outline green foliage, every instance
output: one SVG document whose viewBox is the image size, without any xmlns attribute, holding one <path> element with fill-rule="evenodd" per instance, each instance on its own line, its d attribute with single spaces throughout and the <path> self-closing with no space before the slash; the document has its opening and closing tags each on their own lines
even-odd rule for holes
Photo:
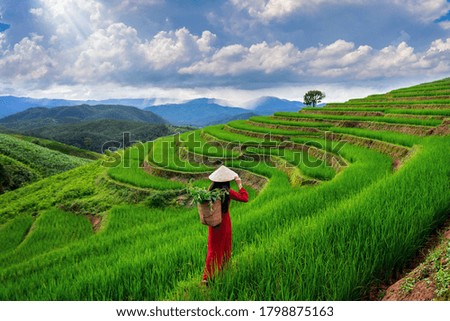
<svg viewBox="0 0 450 321">
<path fill-rule="evenodd" d="M 100 159 L 101 155 L 93 152 L 78 148 L 68 145 L 54 141 L 34 137 L 19 135 L 12 135 L 15 137 L 32 143 L 52 150 L 58 151 L 64 154 L 77 157 L 82 158 L 93 160 Z"/>
<path fill-rule="evenodd" d="M 416 280 L 413 278 L 405 278 L 401 284 L 400 289 L 403 293 L 404 294 L 409 294 L 413 289 L 416 283 Z"/>
<path fill-rule="evenodd" d="M 150 141 L 162 136 L 166 136 L 181 131 L 185 131 L 185 128 L 172 127 L 165 124 L 152 124 L 143 122 L 119 120 L 107 120 L 85 121 L 79 123 L 62 125 L 63 126 L 47 126 L 29 130 L 21 131 L 27 135 L 40 137 L 53 140 L 84 149 L 101 153 L 110 145 L 117 148 L 127 147 L 135 141 Z M 124 133 L 131 133 L 130 142 L 125 138 Z"/>
<path fill-rule="evenodd" d="M 247 121 L 243 120 L 236 120 L 238 121 L 233 121 L 227 124 L 229 126 L 234 128 L 243 130 L 247 131 L 251 131 L 261 133 L 276 135 L 292 135 L 296 136 L 301 135 L 314 135 L 314 133 L 312 132 L 306 132 L 293 130 L 279 129 L 267 127 L 253 125 Z"/>
<path fill-rule="evenodd" d="M 322 128 L 326 128 L 332 126 L 332 124 L 331 123 L 321 122 L 316 122 L 312 121 L 304 122 L 293 121 L 278 119 L 272 117 L 262 116 L 257 116 L 255 117 L 251 117 L 250 120 L 256 122 L 272 124 L 281 125 L 285 125 L 303 127 Z"/>
<path fill-rule="evenodd" d="M 30 229 L 33 222 L 33 219 L 31 215 L 19 215 L 13 219 L 3 225 L 0 225 L 0 244 L 2 245 L 0 248 L 0 256 L 9 251 L 17 247 L 23 240 L 26 235 Z"/>
<path fill-rule="evenodd" d="M 157 176 L 152 175 L 144 171 L 143 164 L 143 159 L 148 153 L 149 144 L 140 144 L 137 146 L 131 147 L 123 153 L 119 155 L 120 161 L 115 166 L 108 169 L 108 175 L 114 180 L 142 188 L 150 188 L 159 190 L 174 189 L 178 189 L 183 188 L 183 185 L 179 182 L 167 180 Z"/>
<path fill-rule="evenodd" d="M 136 190 L 131 187 L 119 186 L 111 182 L 104 178 L 105 168 L 101 166 L 101 162 L 97 161 L 87 165 L 56 175 L 43 179 L 32 184 L 10 192 L 0 195 L 0 224 L 4 223 L 15 216 L 24 214 L 35 215 L 44 210 L 56 207 L 72 212 L 80 214 L 100 214 L 106 211 L 115 205 L 126 203 L 132 204 L 143 200 L 150 193 L 140 190 Z"/>
<path fill-rule="evenodd" d="M 170 136 L 166 137 L 160 138 L 152 142 L 152 147 L 150 148 L 148 158 L 151 163 L 156 165 L 159 167 L 171 170 L 183 172 L 204 172 L 211 171 L 213 168 L 202 163 L 197 163 L 183 159 L 180 154 L 180 148 L 183 144 L 179 138 L 179 136 Z"/>
<path fill-rule="evenodd" d="M 422 138 L 418 136 L 412 135 L 403 134 L 389 131 L 376 131 L 372 130 L 355 128 L 337 127 L 328 128 L 329 131 L 337 133 L 348 134 L 361 137 L 375 139 L 399 145 L 411 147 L 416 144 L 420 143 Z"/>
<path fill-rule="evenodd" d="M 371 121 L 384 123 L 407 124 L 425 126 L 436 126 L 441 124 L 443 120 L 426 119 L 404 118 L 400 118 L 377 116 L 350 116 L 315 114 L 300 113 L 282 112 L 277 112 L 274 116 L 289 117 L 311 119 L 309 118 L 317 119 L 330 120 L 363 121 Z"/>
<path fill-rule="evenodd" d="M 175 197 L 180 195 L 179 191 L 168 190 L 170 191 L 163 191 L 155 192 L 145 199 L 144 204 L 149 207 L 159 208 L 163 208 L 168 206 L 175 205 L 174 199 Z"/>
<path fill-rule="evenodd" d="M 35 181 L 43 177 L 46 177 L 63 172 L 88 163 L 89 160 L 64 154 L 60 152 L 43 147 L 6 134 L 0 134 L 0 193 L 4 191 L 15 189 Z"/>
<path fill-rule="evenodd" d="M 224 201 L 226 195 L 229 195 L 229 191 L 224 189 L 215 189 L 211 190 L 198 187 L 193 186 L 195 187 L 190 187 L 188 190 L 189 195 L 193 198 L 193 203 L 200 204 L 205 203 L 209 203 L 209 206 L 212 208 L 214 202 L 218 200 Z"/>
<path fill-rule="evenodd" d="M 136 107 L 116 105 L 98 105 L 94 106 L 86 105 L 81 105 L 77 106 L 69 106 L 50 108 L 41 107 L 28 109 L 22 112 L 18 113 L 2 118 L 0 122 L 3 126 L 13 129 L 24 129 L 46 127 L 50 124 L 60 125 L 78 123 L 83 121 L 102 120 L 120 120 L 158 124 L 162 124 L 166 123 L 162 118 L 149 111 L 142 110 Z"/>
<path fill-rule="evenodd" d="M 222 147 L 220 144 L 212 145 L 207 142 L 202 138 L 201 134 L 201 130 L 195 130 L 197 131 L 184 133 L 180 137 L 183 146 L 187 147 L 189 151 L 201 155 L 209 156 L 214 157 L 235 157 L 239 156 L 239 152 L 231 149 L 227 149 L 225 143 Z"/>
<path fill-rule="evenodd" d="M 0 154 L 0 194 L 6 191 L 13 190 L 20 187 L 24 186 L 30 183 L 39 179 L 39 175 L 33 170 L 27 166 L 9 157 Z"/>
<path fill-rule="evenodd" d="M 308 106 L 311 105 L 314 107 L 322 101 L 322 99 L 326 97 L 325 93 L 321 91 L 317 90 L 310 90 L 304 94 L 303 101 L 304 104 Z"/>
<path fill-rule="evenodd" d="M 52 209 L 44 212 L 39 215 L 26 237 L 13 251 L 4 255 L 0 255 L 0 266 L 10 266 L 26 260 L 31 256 L 38 256 L 43 253 L 65 246 L 72 242 L 87 238 L 93 234 L 91 225 L 86 217 L 64 212 L 56 209 Z"/>
</svg>

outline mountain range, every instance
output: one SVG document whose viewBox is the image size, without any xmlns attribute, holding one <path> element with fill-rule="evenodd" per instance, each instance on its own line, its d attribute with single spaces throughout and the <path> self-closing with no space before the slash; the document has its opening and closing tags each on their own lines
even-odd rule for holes
<svg viewBox="0 0 450 321">
<path fill-rule="evenodd" d="M 136 107 L 141 109 L 153 104 L 155 100 L 153 99 L 119 99 L 97 100 L 76 100 L 54 99 L 38 99 L 26 97 L 4 96 L 0 96 L 0 118 L 20 112 L 32 107 L 48 107 L 48 108 L 64 106 L 74 106 L 86 104 L 87 105 L 123 105 Z"/>
<path fill-rule="evenodd" d="M 174 125 L 182 126 L 186 125 L 200 127 L 228 122 L 232 120 L 241 119 L 247 119 L 250 117 L 258 115 L 270 115 L 278 111 L 297 111 L 303 107 L 303 103 L 296 101 L 291 101 L 274 97 L 263 97 L 249 103 L 250 108 L 244 108 L 225 106 L 219 104 L 213 99 L 201 98 L 178 104 L 168 104 L 148 107 L 144 109 L 152 112 L 160 116 Z"/>
<path fill-rule="evenodd" d="M 182 126 L 186 125 L 200 127 L 226 122 L 237 119 L 245 119 L 257 115 L 269 115 L 279 111 L 297 111 L 303 107 L 302 103 L 298 101 L 293 101 L 271 97 L 262 97 L 246 104 L 249 108 L 243 108 L 223 105 L 219 103 L 214 99 L 202 98 L 192 100 L 182 103 L 175 104 L 153 105 L 156 99 L 114 99 L 97 101 L 91 100 L 84 101 L 72 100 L 50 99 L 38 99 L 8 96 L 0 96 L 0 117 L 6 117 L 26 110 L 32 107 L 42 107 L 53 108 L 61 106 L 67 107 L 85 105 L 122 105 L 131 106 L 150 111 L 174 125 Z M 3 118 L 0 123 L 11 122 L 15 118 Z M 42 113 L 42 110 L 36 110 L 32 112 Z"/>
<path fill-rule="evenodd" d="M 83 121 L 101 120 L 103 119 L 132 121 L 143 122 L 155 124 L 166 124 L 167 122 L 159 116 L 149 111 L 142 110 L 136 107 L 117 105 L 79 105 L 77 106 L 66 106 L 50 108 L 46 107 L 40 107 L 30 108 L 24 111 L 0 119 L 0 125 L 12 129 L 31 129 L 46 126 L 68 124 L 77 123 Z"/>
</svg>

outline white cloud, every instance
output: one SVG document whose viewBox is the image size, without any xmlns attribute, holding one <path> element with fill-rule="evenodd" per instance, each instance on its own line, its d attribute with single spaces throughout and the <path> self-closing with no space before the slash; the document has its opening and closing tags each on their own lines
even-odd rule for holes
<svg viewBox="0 0 450 321">
<path fill-rule="evenodd" d="M 428 49 L 427 54 L 439 53 L 449 51 L 450 53 L 450 38 L 448 38 L 445 40 L 439 39 L 432 42 L 432 43 L 429 50 Z"/>
<path fill-rule="evenodd" d="M 31 14 L 37 17 L 38 17 L 42 16 L 44 12 L 43 8 L 31 8 L 29 11 Z"/>
<path fill-rule="evenodd" d="M 212 51 L 212 46 L 216 37 L 216 36 L 209 31 L 204 31 L 200 37 L 191 34 L 187 28 L 182 28 L 175 31 L 162 31 L 157 34 L 149 41 L 139 44 L 139 52 L 144 56 L 145 60 L 153 69 L 160 70 L 164 68 L 168 68 L 179 67 L 190 63 L 197 59 L 201 59 Z"/>
<path fill-rule="evenodd" d="M 343 41 L 345 40 L 339 40 L 327 46 L 318 48 L 309 48 L 304 56 L 302 63 L 306 65 L 306 73 L 317 76 L 328 77 L 335 77 L 348 75 L 352 73 L 352 69 L 368 60 L 373 50 L 370 46 L 364 45 L 355 49 L 354 43 Z"/>
<path fill-rule="evenodd" d="M 446 30 L 450 30 L 450 21 L 443 21 L 438 24 L 440 25 L 442 29 Z"/>
<path fill-rule="evenodd" d="M 243 0 L 245 1 L 237 0 L 230 0 L 231 3 L 239 10 L 247 11 L 250 16 L 258 19 L 264 22 L 270 22 L 271 20 L 278 19 L 296 12 L 310 12 L 316 10 L 323 5 L 361 4 L 368 1 L 366 0 Z"/>
<path fill-rule="evenodd" d="M 83 42 L 78 46 L 68 49 L 61 57 L 65 62 L 66 69 L 63 73 L 66 80 L 76 82 L 88 82 L 107 81 L 126 82 L 140 77 L 151 78 L 160 78 L 169 75 L 177 75 L 177 70 L 181 67 L 190 65 L 195 61 L 203 59 L 213 50 L 212 44 L 217 36 L 208 31 L 204 31 L 201 36 L 193 35 L 185 27 L 174 31 L 161 31 L 149 40 L 143 40 L 138 37 L 137 30 L 122 23 L 114 23 L 105 28 L 99 29 L 94 32 Z"/>
<path fill-rule="evenodd" d="M 78 56 L 73 64 L 66 64 L 70 67 L 64 72 L 67 77 L 72 77 L 77 81 L 90 81 L 104 78 L 108 79 L 115 76 L 119 73 L 132 69 L 135 56 L 136 47 L 139 42 L 136 30 L 122 23 L 115 23 L 104 29 L 99 29 L 90 35 L 83 44 L 76 48 L 79 52 Z"/>
<path fill-rule="evenodd" d="M 40 6 L 29 10 L 33 16 L 40 17 L 39 21 L 47 21 L 53 32 L 46 36 L 48 48 L 44 47 L 44 38 L 35 35 L 24 38 L 10 49 L 6 43 L 4 34 L 0 34 L 0 72 L 15 80 L 42 80 L 44 86 L 49 83 L 92 84 L 101 82 L 120 84 L 128 83 L 154 85 L 173 81 L 191 85 L 238 84 L 243 87 L 253 85 L 255 80 L 276 85 L 283 82 L 298 82 L 304 79 L 326 81 L 363 79 L 376 79 L 380 77 L 412 77 L 446 72 L 450 70 L 449 52 L 450 39 L 436 39 L 424 52 L 417 52 L 407 44 L 409 35 L 401 31 L 399 39 L 382 49 L 375 49 L 368 45 L 356 45 L 352 42 L 340 39 L 326 45 L 315 46 L 302 50 L 289 42 L 248 41 L 247 45 L 238 43 L 216 47 L 216 35 L 206 29 L 200 34 L 193 34 L 186 28 L 158 32 L 147 40 L 134 28 L 121 22 L 114 22 L 105 0 L 38 0 Z M 310 11 L 325 5 L 362 4 L 370 0 L 318 0 L 314 1 L 298 0 L 229 0 L 237 9 L 247 11 L 250 16 L 265 21 L 281 18 L 294 12 Z M 403 8 L 423 21 L 438 17 L 448 5 L 442 1 L 422 1 L 405 0 Z M 127 8 L 160 4 L 160 1 L 129 0 L 124 2 L 113 0 L 113 8 L 125 4 Z M 395 9 L 401 5 L 401 0 L 394 0 Z M 380 0 L 383 4 L 388 0 Z"/>
<path fill-rule="evenodd" d="M 309 13 L 314 11 L 319 12 L 320 6 L 341 5 L 353 5 L 370 4 L 374 2 L 368 0 L 230 0 L 230 3 L 240 11 L 246 11 L 252 17 L 264 23 L 290 15 L 294 13 Z M 423 22 L 432 22 L 444 15 L 450 10 L 450 4 L 445 0 L 380 0 L 379 4 L 392 7 L 390 10 L 404 10 Z M 392 5 L 397 6 L 395 9 Z"/>
<path fill-rule="evenodd" d="M 432 22 L 437 19 L 445 15 L 450 9 L 450 3 L 445 0 L 393 0 L 393 3 L 404 9 L 411 14 L 416 17 L 423 22 Z"/>
<path fill-rule="evenodd" d="M 364 44 L 356 48 L 353 43 L 342 40 L 338 40 L 327 46 L 312 47 L 301 51 L 290 43 L 284 44 L 278 43 L 271 46 L 264 42 L 247 47 L 240 45 L 234 45 L 223 47 L 210 56 L 187 67 L 182 68 L 178 71 L 183 74 L 200 75 L 208 75 L 217 77 L 249 75 L 258 72 L 263 77 L 282 71 L 286 81 L 291 81 L 302 76 L 307 76 L 311 79 L 319 79 L 328 80 L 340 77 L 344 79 L 375 79 L 381 77 L 387 77 L 416 76 L 426 74 L 440 73 L 450 70 L 449 52 L 450 40 L 435 40 L 426 52 L 415 53 L 415 49 L 404 42 L 377 50 Z"/>
<path fill-rule="evenodd" d="M 384 48 L 377 52 L 375 52 L 366 65 L 358 72 L 357 76 L 364 78 L 369 78 L 379 76 L 391 77 L 404 75 L 404 73 L 412 72 L 411 66 L 418 61 L 418 57 L 414 52 L 414 48 L 410 47 L 404 41 L 397 46 L 389 46 Z"/>
<path fill-rule="evenodd" d="M 231 75 L 239 75 L 254 71 L 262 72 L 267 74 L 286 69 L 298 62 L 300 58 L 298 49 L 293 44 L 289 43 L 285 44 L 277 43 L 273 45 L 268 45 L 265 41 L 251 46 L 247 48 L 241 45 L 232 45 L 223 47 L 205 60 L 197 62 L 190 66 L 180 69 L 180 73 L 189 74 L 201 73 L 204 74 L 211 74 L 216 76 Z"/>
<path fill-rule="evenodd" d="M 433 68 L 434 72 L 439 73 L 450 73 L 450 37 L 445 40 L 440 39 L 433 41 L 425 56 L 421 60 L 422 65 L 423 63 L 423 68 Z"/>
<path fill-rule="evenodd" d="M 105 13 L 105 9 L 101 3 L 95 0 L 39 0 L 42 7 L 43 16 L 49 25 L 53 25 L 55 29 L 55 36 L 62 42 L 72 45 L 76 42 L 80 42 L 84 40 L 93 32 L 99 28 L 105 27 L 112 23 Z"/>
<path fill-rule="evenodd" d="M 0 56 L 0 73 L 2 76 L 3 80 L 8 79 L 13 82 L 20 81 L 32 81 L 41 79 L 49 73 L 54 66 L 54 62 L 47 53 L 44 47 L 39 44 L 43 41 L 43 36 L 33 35 L 30 37 L 25 37 L 18 43 L 14 45 L 13 49 L 4 51 L 2 56 Z"/>
</svg>

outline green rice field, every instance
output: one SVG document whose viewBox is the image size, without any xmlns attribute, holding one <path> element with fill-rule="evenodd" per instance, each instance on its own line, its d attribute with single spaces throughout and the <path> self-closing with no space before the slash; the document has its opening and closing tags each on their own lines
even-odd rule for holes
<svg viewBox="0 0 450 321">
<path fill-rule="evenodd" d="M 306 108 L 296 113 L 280 113 L 211 126 L 133 146 L 98 160 L 86 161 L 67 171 L 54 173 L 50 155 L 23 158 L 23 164 L 45 178 L 0 196 L 0 300 L 128 300 L 132 301 L 183 300 L 251 301 L 366 300 L 372 288 L 400 273 L 424 245 L 431 233 L 449 218 L 450 210 L 450 98 L 450 77 L 442 80 L 324 107 Z M 232 202 L 230 211 L 233 229 L 233 249 L 231 262 L 205 287 L 200 283 L 205 263 L 208 229 L 200 223 L 197 208 L 192 206 L 186 188 L 190 186 L 208 186 L 207 175 L 222 163 L 239 172 L 250 195 L 249 203 Z M 421 135 L 395 131 L 396 127 L 354 127 L 355 122 L 371 124 L 390 124 L 404 128 L 426 127 Z M 437 116 L 441 118 L 404 118 L 398 115 Z M 28 155 L 41 152 L 26 146 Z M 362 112 L 376 112 L 381 114 L 363 116 Z M 66 158 L 55 160 L 65 165 Z M 9 135 L 0 137 L 9 142 Z"/>
</svg>

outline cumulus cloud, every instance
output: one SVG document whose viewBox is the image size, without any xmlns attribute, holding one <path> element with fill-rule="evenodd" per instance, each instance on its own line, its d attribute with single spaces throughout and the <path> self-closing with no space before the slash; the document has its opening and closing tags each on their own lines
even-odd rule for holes
<svg viewBox="0 0 450 321">
<path fill-rule="evenodd" d="M 312 75 L 324 77 L 335 77 L 348 75 L 352 73 L 352 69 L 356 69 L 358 65 L 365 63 L 369 58 L 374 48 L 366 45 L 360 46 L 355 49 L 355 44 L 353 43 L 342 40 L 337 40 L 337 41 L 327 46 L 323 46 L 318 48 L 310 48 L 304 52 L 302 63 L 305 65 L 306 72 Z"/>
<path fill-rule="evenodd" d="M 448 73 L 450 70 L 450 37 L 445 40 L 440 39 L 433 41 L 430 47 L 421 61 L 424 64 L 423 68 L 434 68 L 435 73 Z"/>
<path fill-rule="evenodd" d="M 374 54 L 366 64 L 361 69 L 357 74 L 358 77 L 364 78 L 368 78 L 376 76 L 383 76 L 387 77 L 400 76 L 412 71 L 411 67 L 413 67 L 414 63 L 418 61 L 418 56 L 414 52 L 414 48 L 410 47 L 404 41 L 397 46 L 392 45 L 384 48 Z"/>
<path fill-rule="evenodd" d="M 175 31 L 162 31 L 155 35 L 152 40 L 139 44 L 139 52 L 143 54 L 147 63 L 155 69 L 160 70 L 164 68 L 169 68 L 178 67 L 184 64 L 190 63 L 195 60 L 205 57 L 208 53 L 212 51 L 212 46 L 216 37 L 217 36 L 209 31 L 204 31 L 201 36 L 201 37 L 191 34 L 189 30 L 185 28 L 182 28 Z"/>
<path fill-rule="evenodd" d="M 242 0 L 229 0 L 238 10 L 244 10 L 252 17 L 259 19 L 264 22 L 268 22 L 275 19 L 278 19 L 296 12 L 308 12 L 316 10 L 320 5 L 358 4 L 366 2 L 368 0 Z"/>
<path fill-rule="evenodd" d="M 305 79 L 319 82 L 365 80 L 371 80 L 383 77 L 415 77 L 426 75 L 444 74 L 450 71 L 450 39 L 437 39 L 430 43 L 427 49 L 418 51 L 408 44 L 410 36 L 405 32 L 400 32 L 400 37 L 381 46 L 353 43 L 344 37 L 327 43 L 303 48 L 289 41 L 276 41 L 276 30 L 273 37 L 248 38 L 245 42 L 232 38 L 222 39 L 208 30 L 195 34 L 186 27 L 166 29 L 145 37 L 147 30 L 115 20 L 110 11 L 123 5 L 127 8 L 161 4 L 161 0 L 128 0 L 123 2 L 115 0 L 109 5 L 107 0 L 35 0 L 36 7 L 28 10 L 37 22 L 47 22 L 45 36 L 29 34 L 14 43 L 8 44 L 6 35 L 0 32 L 0 72 L 3 82 L 27 82 L 43 86 L 50 85 L 93 85 L 104 83 L 153 86 L 158 84 L 180 86 L 261 86 L 254 81 L 276 86 L 283 82 L 296 83 Z M 370 0 L 318 0 L 314 1 L 298 0 L 228 0 L 237 8 L 262 21 L 269 21 L 287 16 L 291 13 L 317 9 L 324 5 L 363 4 Z M 448 5 L 442 0 L 433 1 L 393 0 L 390 6 L 401 7 L 425 22 L 442 14 Z M 380 0 L 381 4 L 388 0 Z"/>
<path fill-rule="evenodd" d="M 198 73 L 207 74 L 211 74 L 216 76 L 231 75 L 237 75 L 255 71 L 262 72 L 268 74 L 288 68 L 296 64 L 300 58 L 298 49 L 291 43 L 283 44 L 279 43 L 272 45 L 268 45 L 265 41 L 251 46 L 247 48 L 241 45 L 232 45 L 221 48 L 210 57 L 202 61 L 197 62 L 190 66 L 180 69 L 180 73 L 187 74 L 194 74 Z"/>
<path fill-rule="evenodd" d="M 445 15 L 450 9 L 450 3 L 445 0 L 393 0 L 393 3 L 404 9 L 411 14 L 416 17 L 423 22 L 432 22 L 441 17 Z"/>
<path fill-rule="evenodd" d="M 369 0 L 230 0 L 230 3 L 238 10 L 247 12 L 252 17 L 266 23 L 276 19 L 279 19 L 294 13 L 302 13 L 316 11 L 322 6 L 339 5 L 360 5 L 374 3 Z M 379 3 L 384 6 L 390 6 L 394 5 L 398 8 L 393 8 L 390 10 L 403 10 L 418 18 L 421 22 L 432 22 L 444 15 L 450 10 L 450 4 L 445 0 L 380 0 Z"/>
<path fill-rule="evenodd" d="M 72 67 L 69 63 L 69 67 L 65 72 L 66 76 L 75 78 L 78 81 L 84 81 L 95 80 L 104 78 L 108 79 L 118 74 L 116 73 L 124 72 L 132 68 L 135 59 L 134 53 L 139 42 L 136 30 L 122 23 L 115 23 L 104 29 L 98 29 L 87 38 L 85 42 L 76 49 L 80 51 Z"/>
<path fill-rule="evenodd" d="M 11 49 L 4 51 L 2 56 L 0 56 L 0 73 L 2 76 L 3 80 L 18 81 L 30 81 L 40 79 L 50 73 L 54 65 L 54 62 L 47 53 L 45 49 L 41 44 L 43 36 L 33 35 L 30 37 L 25 37 Z M 2 38 L 0 36 L 0 44 Z"/>
<path fill-rule="evenodd" d="M 68 63 L 64 75 L 68 80 L 72 79 L 76 82 L 82 81 L 86 82 L 103 80 L 120 82 L 138 78 L 142 74 L 147 73 L 146 78 L 159 78 L 170 75 L 177 75 L 178 68 L 189 65 L 195 61 L 205 58 L 212 50 L 212 45 L 216 36 L 208 31 L 204 31 L 200 37 L 191 33 L 185 27 L 174 31 L 161 31 L 152 38 L 147 40 L 139 38 L 137 30 L 122 23 L 114 23 L 106 28 L 96 30 L 79 46 L 70 50 L 67 55 L 68 57 L 75 52 L 74 63 Z"/>
<path fill-rule="evenodd" d="M 395 45 L 391 45 L 378 50 L 366 45 L 356 47 L 354 43 L 340 40 L 326 46 L 312 47 L 301 51 L 290 43 L 270 45 L 264 42 L 247 47 L 240 45 L 230 45 L 217 50 L 213 55 L 188 67 L 180 68 L 179 73 L 194 75 L 199 74 L 218 77 L 243 75 L 258 72 L 263 76 L 273 74 L 281 71 L 287 80 L 307 76 L 312 79 L 331 79 L 339 77 L 346 79 L 374 79 L 381 77 L 416 76 L 425 73 L 442 73 L 450 70 L 450 62 L 448 57 L 450 52 L 450 39 L 444 40 L 440 39 L 433 42 L 427 52 L 415 53 L 414 49 L 405 42 Z"/>
</svg>

